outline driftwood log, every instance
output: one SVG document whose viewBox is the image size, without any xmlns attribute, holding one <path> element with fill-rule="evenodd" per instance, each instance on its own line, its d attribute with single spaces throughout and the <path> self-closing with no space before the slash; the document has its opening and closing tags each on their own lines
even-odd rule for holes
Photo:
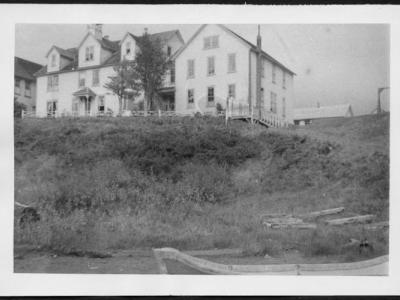
<svg viewBox="0 0 400 300">
<path fill-rule="evenodd" d="M 337 207 L 339 208 L 335 208 L 318 211 L 307 213 L 302 214 L 298 215 L 299 217 L 304 218 L 315 218 L 328 215 L 337 214 L 343 212 L 345 208 L 343 207 Z"/>
<path fill-rule="evenodd" d="M 378 222 L 369 224 L 365 226 L 366 229 L 371 230 L 375 230 L 387 228 L 389 227 L 389 221 L 381 221 L 383 222 Z"/>
<path fill-rule="evenodd" d="M 348 224 L 359 223 L 368 223 L 372 221 L 375 217 L 374 215 L 363 215 L 361 216 L 357 216 L 345 218 L 338 219 L 334 219 L 325 221 L 327 225 L 330 225 L 335 226 Z"/>
<path fill-rule="evenodd" d="M 268 228 L 275 229 L 283 229 L 287 228 L 302 229 L 314 229 L 318 226 L 316 224 L 310 223 L 303 223 L 305 222 L 297 223 L 271 223 L 266 222 L 262 223 Z"/>
</svg>

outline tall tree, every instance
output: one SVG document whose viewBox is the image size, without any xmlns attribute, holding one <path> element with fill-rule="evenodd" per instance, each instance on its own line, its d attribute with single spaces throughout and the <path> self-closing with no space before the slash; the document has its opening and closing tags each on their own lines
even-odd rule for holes
<svg viewBox="0 0 400 300">
<path fill-rule="evenodd" d="M 168 66 L 168 58 L 163 48 L 163 44 L 160 39 L 151 38 L 147 31 L 138 39 L 139 50 L 136 55 L 135 64 L 135 70 L 140 81 L 144 95 L 144 105 L 145 115 L 150 107 L 159 106 L 157 99 L 157 92 L 160 87 L 162 87 L 163 82 Z"/>
<path fill-rule="evenodd" d="M 128 91 L 133 92 L 133 96 L 137 96 L 140 92 L 141 88 L 140 80 L 136 71 L 135 70 L 135 65 L 136 65 L 134 61 L 122 60 L 121 62 L 114 66 L 115 75 L 109 77 L 110 80 L 103 86 L 111 91 L 118 97 L 119 105 L 119 116 L 122 112 L 123 105 L 122 105 L 124 97 L 127 95 Z"/>
</svg>

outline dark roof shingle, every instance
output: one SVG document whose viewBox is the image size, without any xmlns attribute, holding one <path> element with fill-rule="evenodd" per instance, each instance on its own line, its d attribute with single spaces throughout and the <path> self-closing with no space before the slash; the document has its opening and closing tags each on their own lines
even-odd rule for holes
<svg viewBox="0 0 400 300">
<path fill-rule="evenodd" d="M 107 59 L 100 65 L 87 68 L 95 68 L 117 64 L 120 60 L 120 41 L 112 41 L 106 38 L 98 39 L 98 40 L 102 47 L 112 52 L 111 56 Z M 72 60 L 71 62 L 62 69 L 54 73 L 73 71 L 73 70 L 78 69 L 78 48 L 63 49 L 56 46 L 52 46 L 62 55 Z M 178 34 L 178 38 L 181 38 L 178 30 L 172 30 L 163 32 L 151 34 L 149 35 L 151 39 L 160 39 L 161 41 L 165 41 L 173 37 L 174 34 Z M 44 66 L 33 75 L 37 77 L 42 76 L 47 74 L 47 66 Z M 141 38 L 130 33 L 127 34 L 131 35 L 137 42 Z"/>
<path fill-rule="evenodd" d="M 15 77 L 18 77 L 29 80 L 34 80 L 34 78 L 33 74 L 39 70 L 43 66 L 41 65 L 15 56 L 14 61 L 14 73 Z"/>
</svg>

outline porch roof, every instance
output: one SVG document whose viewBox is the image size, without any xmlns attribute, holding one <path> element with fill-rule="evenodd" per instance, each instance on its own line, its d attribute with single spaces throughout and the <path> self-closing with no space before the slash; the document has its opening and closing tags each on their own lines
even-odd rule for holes
<svg viewBox="0 0 400 300">
<path fill-rule="evenodd" d="M 97 94 L 93 92 L 90 88 L 86 87 L 84 88 L 83 88 L 73 93 L 74 96 L 81 97 L 85 96 L 89 97 L 90 96 L 95 97 L 96 95 Z"/>
</svg>

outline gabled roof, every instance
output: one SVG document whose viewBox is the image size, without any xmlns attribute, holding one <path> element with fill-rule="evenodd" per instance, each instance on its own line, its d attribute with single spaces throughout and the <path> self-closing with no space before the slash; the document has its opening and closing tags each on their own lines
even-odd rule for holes
<svg viewBox="0 0 400 300">
<path fill-rule="evenodd" d="M 137 41 L 138 39 L 138 37 L 129 32 L 126 32 L 126 33 L 123 37 L 119 42 L 119 45 L 125 40 L 127 36 L 131 36 L 133 39 Z"/>
<path fill-rule="evenodd" d="M 18 57 L 14 57 L 14 76 L 29 80 L 33 80 L 35 79 L 33 75 L 33 74 L 43 67 L 41 65 Z"/>
<path fill-rule="evenodd" d="M 104 48 L 108 50 L 112 53 L 110 57 L 104 61 L 101 65 L 92 66 L 83 68 L 79 68 L 79 70 L 87 69 L 91 69 L 114 65 L 120 61 L 120 44 L 127 35 L 132 36 L 136 41 L 140 40 L 140 38 L 128 32 L 127 32 L 124 37 L 121 41 L 112 41 L 103 37 L 104 38 L 95 40 Z M 71 62 L 65 66 L 60 70 L 55 72 L 51 72 L 51 74 L 55 74 L 60 73 L 74 71 L 78 69 L 78 54 L 79 48 L 89 35 L 95 36 L 91 33 L 87 33 L 80 43 L 78 47 L 74 48 L 65 49 L 55 46 L 52 47 L 46 56 L 47 56 L 53 48 L 57 50 L 60 54 L 70 58 Z M 151 39 L 158 38 L 162 40 L 167 40 L 173 37 L 174 34 L 177 34 L 179 39 L 183 40 L 178 30 L 169 31 L 152 34 L 149 35 Z M 37 77 L 45 75 L 50 73 L 47 72 L 47 66 L 44 66 L 33 75 Z"/>
<path fill-rule="evenodd" d="M 96 93 L 94 92 L 89 88 L 87 87 L 85 87 L 73 93 L 73 95 L 77 97 L 82 96 L 92 96 L 92 97 L 96 96 Z"/>
<path fill-rule="evenodd" d="M 154 40 L 158 39 L 162 42 L 164 43 L 171 39 L 174 35 L 177 35 L 178 39 L 184 44 L 184 41 L 179 31 L 180 30 L 170 30 L 172 31 L 167 31 L 151 34 L 149 34 L 149 36 L 150 40 Z"/>
<path fill-rule="evenodd" d="M 88 32 L 79 44 L 77 48 L 79 49 L 87 38 L 89 37 L 87 36 L 92 36 L 101 46 L 103 48 L 112 52 L 117 50 L 119 46 L 119 41 L 111 41 L 103 37 L 101 38 L 103 39 L 97 39 L 92 33 Z"/>
<path fill-rule="evenodd" d="M 230 34 L 238 39 L 249 47 L 252 51 L 256 51 L 258 50 L 257 46 L 253 44 L 222 24 L 215 24 Z M 295 75 L 295 73 L 263 50 L 262 49 L 261 53 L 265 58 L 273 62 L 288 72 L 294 75 Z M 189 40 L 178 52 L 175 56 L 175 58 L 179 56 L 186 48 L 198 35 L 208 24 L 204 24 L 200 26 L 200 27 Z"/>
<path fill-rule="evenodd" d="M 159 39 L 162 43 L 166 43 L 168 41 L 175 35 L 177 36 L 180 41 L 184 44 L 184 41 L 181 35 L 179 30 L 170 30 L 172 31 L 167 31 L 151 34 L 149 34 L 149 37 L 151 41 L 153 41 Z M 140 41 L 141 37 L 142 36 L 137 36 L 129 32 L 127 32 L 121 40 L 120 43 L 129 35 L 130 36 L 137 41 Z"/>
<path fill-rule="evenodd" d="M 298 120 L 317 119 L 321 118 L 342 117 L 353 116 L 352 108 L 350 104 L 341 104 L 343 105 L 322 106 L 318 107 L 304 108 L 298 108 L 294 109 L 294 120 Z"/>
<path fill-rule="evenodd" d="M 47 58 L 48 56 L 53 49 L 55 49 L 60 55 L 61 56 L 65 57 L 71 60 L 75 59 L 74 58 L 75 53 L 73 51 L 69 51 L 75 48 L 72 48 L 68 50 L 63 49 L 57 46 L 53 45 L 47 53 L 46 56 Z"/>
</svg>

